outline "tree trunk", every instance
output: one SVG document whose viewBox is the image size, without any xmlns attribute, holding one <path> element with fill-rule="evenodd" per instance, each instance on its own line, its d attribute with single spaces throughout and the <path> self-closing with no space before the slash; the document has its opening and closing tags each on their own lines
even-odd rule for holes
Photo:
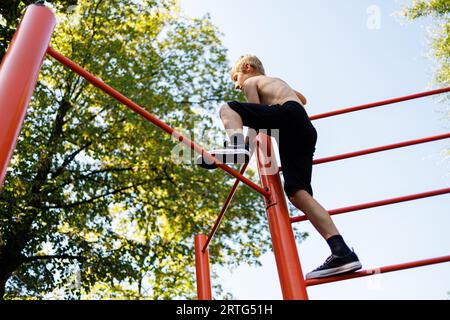
<svg viewBox="0 0 450 320">
<path fill-rule="evenodd" d="M 47 152 L 43 154 L 38 164 L 37 173 L 32 183 L 31 192 L 28 204 L 32 209 L 25 214 L 24 221 L 16 225 L 14 229 L 6 237 L 4 246 L 0 248 L 0 300 L 4 299 L 6 288 L 6 282 L 25 260 L 25 256 L 22 253 L 27 244 L 32 237 L 32 224 L 39 212 L 41 205 L 41 190 L 43 186 L 47 181 L 48 175 L 51 169 L 52 159 L 56 152 L 56 147 L 62 138 L 62 130 L 65 117 L 71 106 L 66 100 L 62 100 L 54 124 L 53 129 L 48 141 L 48 147 Z"/>
<path fill-rule="evenodd" d="M 15 270 L 17 270 L 24 261 L 24 257 L 21 253 L 27 241 L 23 238 L 19 237 L 12 240 L 8 239 L 5 244 L 0 250 L 0 300 L 3 300 L 6 290 L 6 284 L 8 280 L 12 275 Z"/>
</svg>

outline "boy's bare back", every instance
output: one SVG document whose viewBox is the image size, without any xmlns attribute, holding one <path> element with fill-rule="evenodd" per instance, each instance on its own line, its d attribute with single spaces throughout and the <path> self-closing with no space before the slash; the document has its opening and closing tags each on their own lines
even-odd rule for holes
<svg viewBox="0 0 450 320">
<path fill-rule="evenodd" d="M 292 89 L 286 82 L 279 78 L 270 77 L 263 75 L 258 75 L 247 79 L 244 83 L 242 88 L 245 94 L 247 88 L 252 87 L 256 87 L 261 104 L 272 105 L 278 104 L 282 105 L 284 103 L 288 101 L 295 101 L 302 105 L 304 105 L 306 101 L 302 101 L 301 99 L 298 95 L 299 93 Z"/>
</svg>

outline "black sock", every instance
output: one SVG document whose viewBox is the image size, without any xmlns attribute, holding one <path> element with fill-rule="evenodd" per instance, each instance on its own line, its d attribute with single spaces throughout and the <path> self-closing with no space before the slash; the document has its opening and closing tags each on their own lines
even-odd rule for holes
<svg viewBox="0 0 450 320">
<path fill-rule="evenodd" d="M 336 235 L 331 237 L 326 240 L 331 250 L 333 255 L 343 256 L 349 254 L 351 251 L 349 247 L 346 244 L 342 236 L 340 235 Z"/>
<path fill-rule="evenodd" d="M 230 136 L 230 144 L 235 145 L 243 145 L 244 143 L 244 135 L 241 133 L 235 133 Z"/>
</svg>

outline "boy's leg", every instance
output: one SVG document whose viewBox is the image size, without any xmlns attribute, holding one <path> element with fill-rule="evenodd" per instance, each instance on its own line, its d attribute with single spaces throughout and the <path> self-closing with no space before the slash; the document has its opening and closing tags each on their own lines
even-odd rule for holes
<svg viewBox="0 0 450 320">
<path fill-rule="evenodd" d="M 216 149 L 209 152 L 223 163 L 244 163 L 249 161 L 250 155 L 249 147 L 244 140 L 243 129 L 244 125 L 250 128 L 257 130 L 262 128 L 267 129 L 274 129 L 281 128 L 286 119 L 286 113 L 288 110 L 279 105 L 268 106 L 270 105 L 239 102 L 235 101 L 231 101 L 220 108 L 220 116 L 231 142 L 223 149 Z M 195 161 L 202 167 L 208 169 L 213 169 L 217 166 L 200 156 Z"/>
<path fill-rule="evenodd" d="M 307 216 L 309 220 L 322 236 L 326 240 L 335 235 L 339 235 L 339 232 L 336 227 L 329 214 L 309 193 L 304 190 L 298 190 L 293 196 L 289 197 L 289 199 L 293 205 L 303 212 Z"/>
<path fill-rule="evenodd" d="M 227 134 L 231 142 L 233 136 L 242 136 L 243 138 L 243 122 L 241 116 L 235 111 L 227 104 L 224 104 L 220 109 L 220 116 Z"/>
<path fill-rule="evenodd" d="M 245 163 L 249 161 L 250 155 L 249 148 L 245 144 L 243 132 L 243 121 L 240 115 L 227 104 L 224 104 L 220 109 L 220 115 L 227 134 L 230 139 L 230 143 L 226 145 L 226 149 L 217 149 L 209 151 L 222 163 Z M 196 161 L 197 164 L 206 169 L 216 169 L 216 165 L 203 158 L 201 154 Z"/>
<path fill-rule="evenodd" d="M 309 193 L 304 190 L 299 190 L 288 198 L 299 210 L 303 211 L 313 225 L 325 239 L 330 247 L 332 254 L 322 265 L 306 275 L 306 279 L 317 278 L 335 275 L 358 270 L 362 267 L 357 256 L 353 251 L 349 249 L 341 235 L 339 233 L 329 214 Z"/>
<path fill-rule="evenodd" d="M 258 132 L 261 128 L 268 129 L 278 129 L 282 127 L 286 120 L 288 110 L 280 105 L 269 105 L 231 101 L 221 106 L 220 111 L 220 117 L 222 121 L 230 142 L 225 144 L 225 148 L 212 150 L 209 152 L 223 163 L 247 163 L 250 159 L 251 153 L 250 149 L 254 151 L 254 139 Z M 195 161 L 202 167 L 208 169 L 213 169 L 217 166 L 200 156 Z M 244 138 L 243 129 L 244 125 L 248 127 L 247 135 L 247 139 Z"/>
</svg>

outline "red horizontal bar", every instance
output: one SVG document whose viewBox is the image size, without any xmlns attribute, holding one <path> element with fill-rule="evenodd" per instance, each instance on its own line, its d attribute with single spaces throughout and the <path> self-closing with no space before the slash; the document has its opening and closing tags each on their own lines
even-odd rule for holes
<svg viewBox="0 0 450 320">
<path fill-rule="evenodd" d="M 450 255 L 434 258 L 416 261 L 410 262 L 394 265 L 371 269 L 361 271 L 349 274 L 338 276 L 316 279 L 306 280 L 306 286 L 311 286 L 339 281 L 362 277 L 375 275 L 376 274 L 386 273 L 396 271 L 413 268 L 429 265 L 442 263 L 450 261 Z"/>
<path fill-rule="evenodd" d="M 450 133 L 446 133 L 439 135 L 433 136 L 402 142 L 373 148 L 352 152 L 334 156 L 331 156 L 314 160 L 313 161 L 313 165 L 336 161 L 350 158 L 369 154 L 384 151 L 395 149 L 403 147 L 425 143 L 450 138 Z M 280 167 L 279 170 L 282 171 L 282 167 Z"/>
<path fill-rule="evenodd" d="M 240 180 L 236 179 L 229 193 L 218 217 L 216 220 L 214 225 L 210 232 L 206 241 L 202 249 L 202 252 L 206 252 L 208 248 L 209 244 L 214 236 L 223 218 L 234 195 Z M 240 174 L 244 174 L 249 162 L 247 162 L 241 167 Z"/>
<path fill-rule="evenodd" d="M 315 120 L 347 113 L 381 106 L 397 103 L 401 102 L 415 99 L 443 93 L 450 91 L 450 87 L 445 87 L 447 88 L 442 88 L 434 90 L 419 93 L 405 96 L 376 102 L 362 105 L 343 109 L 338 110 L 324 113 L 316 115 L 310 117 L 311 120 Z"/>
<path fill-rule="evenodd" d="M 403 147 L 425 143 L 433 141 L 445 139 L 450 138 L 450 133 L 446 133 L 444 134 L 438 135 L 419 139 L 402 142 L 383 146 L 377 147 L 349 153 L 318 159 L 313 161 L 313 164 L 319 164 L 323 163 L 336 161 L 354 157 L 365 155 L 378 152 L 395 149 Z"/>
<path fill-rule="evenodd" d="M 119 101 L 135 112 L 154 124 L 186 145 L 196 152 L 205 156 L 209 161 L 213 161 L 216 165 L 241 181 L 253 189 L 266 197 L 270 197 L 270 193 L 229 167 L 221 163 L 214 157 L 189 139 L 185 137 L 144 109 L 114 89 L 92 74 L 85 70 L 80 66 L 51 47 L 49 46 L 47 53 L 61 63 L 80 75 L 92 84 Z"/>
<path fill-rule="evenodd" d="M 355 211 L 386 205 L 408 201 L 440 195 L 446 194 L 450 193 L 450 188 L 443 188 L 445 189 L 440 189 L 421 193 L 415 194 L 399 197 L 383 200 L 367 203 L 352 206 L 331 210 L 329 212 L 330 215 L 335 215 Z M 291 217 L 291 223 L 293 223 L 308 220 L 307 215 L 300 215 L 302 216 Z"/>
</svg>

